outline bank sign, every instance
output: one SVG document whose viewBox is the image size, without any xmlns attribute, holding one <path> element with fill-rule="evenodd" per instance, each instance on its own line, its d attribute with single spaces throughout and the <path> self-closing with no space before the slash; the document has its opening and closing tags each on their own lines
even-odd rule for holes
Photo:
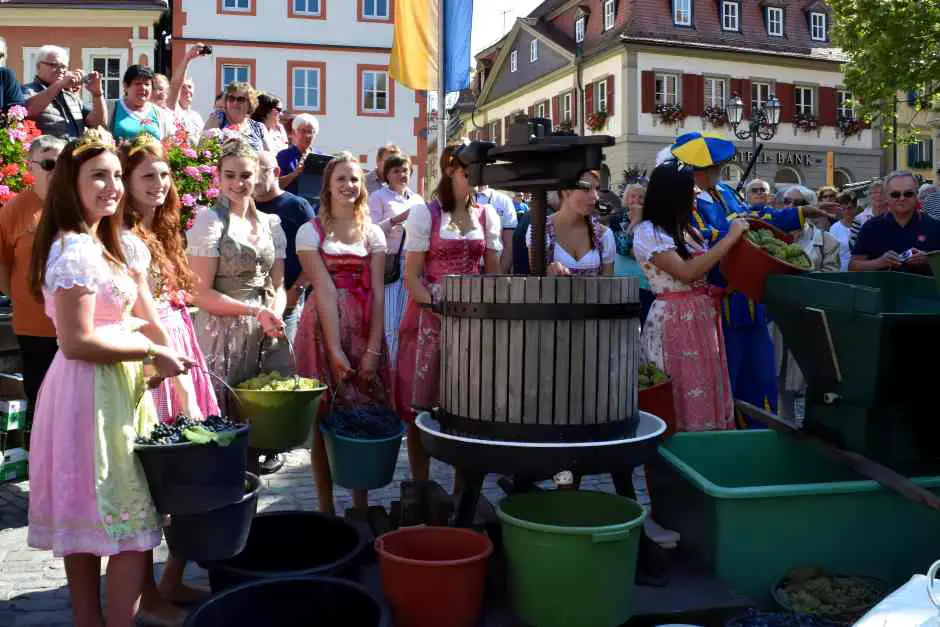
<svg viewBox="0 0 940 627">
<path fill-rule="evenodd" d="M 757 161 L 757 165 L 771 164 L 775 164 L 779 166 L 798 166 L 811 167 L 823 163 L 823 159 L 808 152 L 778 151 L 766 151 L 762 151 Z M 749 150 L 745 151 L 737 151 L 733 161 L 746 165 L 753 159 L 753 152 Z"/>
</svg>

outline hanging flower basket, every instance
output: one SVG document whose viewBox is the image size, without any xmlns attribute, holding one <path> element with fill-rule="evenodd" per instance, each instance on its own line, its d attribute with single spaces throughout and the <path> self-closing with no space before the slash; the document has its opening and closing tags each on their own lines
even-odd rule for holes
<svg viewBox="0 0 940 627">
<path fill-rule="evenodd" d="M 838 120 L 838 131 L 845 137 L 849 137 L 860 134 L 865 127 L 865 123 L 864 120 L 845 117 L 840 117 Z"/>
<path fill-rule="evenodd" d="M 661 105 L 656 107 L 656 113 L 659 117 L 662 124 L 677 124 L 683 122 L 687 116 L 679 105 Z"/>
<path fill-rule="evenodd" d="M 809 132 L 816 131 L 819 126 L 816 116 L 810 114 L 796 113 L 794 119 L 794 125 L 796 129 L 805 132 Z"/>
<path fill-rule="evenodd" d="M 596 132 L 604 129 L 609 118 L 609 114 L 605 111 L 601 110 L 588 115 L 586 120 L 588 128 L 592 131 Z"/>
<path fill-rule="evenodd" d="M 214 204 L 220 193 L 220 185 L 217 164 L 221 151 L 225 131 L 214 129 L 205 132 L 197 143 L 182 129 L 177 129 L 176 133 L 164 140 L 167 156 L 180 198 L 181 229 L 185 231 L 192 225 L 192 221 L 197 213 Z"/>
<path fill-rule="evenodd" d="M 727 113 L 725 109 L 717 106 L 709 106 L 705 108 L 702 117 L 708 121 L 714 128 L 721 128 L 728 124 Z"/>
</svg>

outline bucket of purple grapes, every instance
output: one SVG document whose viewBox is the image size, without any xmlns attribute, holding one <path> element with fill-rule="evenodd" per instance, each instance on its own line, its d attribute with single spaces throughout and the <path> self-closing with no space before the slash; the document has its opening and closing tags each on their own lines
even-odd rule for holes
<svg viewBox="0 0 940 627">
<path fill-rule="evenodd" d="M 227 506 L 243 499 L 246 478 L 249 425 L 234 423 L 220 416 L 209 416 L 204 420 L 197 420 L 184 416 L 179 416 L 171 422 L 157 424 L 147 433 L 138 434 L 135 444 L 135 451 L 146 475 L 152 499 L 158 512 L 171 515 L 185 515 L 201 513 Z"/>
<path fill-rule="evenodd" d="M 327 454 L 334 482 L 347 489 L 378 489 L 392 482 L 405 427 L 395 412 L 385 405 L 377 404 L 363 404 L 354 406 L 337 406 L 321 421 L 320 428 L 324 436 Z"/>
</svg>

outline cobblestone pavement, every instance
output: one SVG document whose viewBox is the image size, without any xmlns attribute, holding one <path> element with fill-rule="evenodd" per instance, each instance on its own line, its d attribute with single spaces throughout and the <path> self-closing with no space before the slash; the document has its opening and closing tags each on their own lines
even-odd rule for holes
<svg viewBox="0 0 940 627">
<path fill-rule="evenodd" d="M 51 552 L 31 549 L 26 544 L 27 528 L 28 482 L 0 484 L 0 627 L 26 627 L 31 626 L 54 627 L 72 625 L 63 561 L 53 557 Z M 259 500 L 259 510 L 316 510 L 318 505 L 310 469 L 308 449 L 299 449 L 285 455 L 285 466 L 275 474 L 263 477 L 264 490 Z M 401 481 L 410 475 L 403 445 L 394 481 L 383 489 L 370 492 L 370 504 L 389 507 L 391 502 L 399 498 Z M 434 460 L 431 477 L 450 492 L 453 484 L 453 468 Z M 585 477 L 581 486 L 585 489 L 614 491 L 608 475 Z M 489 475 L 482 494 L 492 502 L 496 502 L 505 495 L 496 484 L 496 475 Z M 187 570 L 187 580 L 198 585 L 208 585 L 206 572 L 191 563 Z M 351 495 L 344 489 L 336 487 L 336 506 L 339 513 L 352 505 Z M 155 551 L 155 560 L 160 568 L 167 555 L 165 542 Z M 641 492 L 640 501 L 646 500 Z"/>
</svg>

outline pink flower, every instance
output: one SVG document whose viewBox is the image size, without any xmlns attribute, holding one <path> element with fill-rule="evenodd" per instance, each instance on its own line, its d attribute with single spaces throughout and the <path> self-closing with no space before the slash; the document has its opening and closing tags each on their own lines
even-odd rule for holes
<svg viewBox="0 0 940 627">
<path fill-rule="evenodd" d="M 203 164 L 203 165 L 198 166 L 199 171 L 204 174 L 213 174 L 213 169 L 214 171 L 215 167 L 207 164 Z"/>
<path fill-rule="evenodd" d="M 27 109 L 21 105 L 13 105 L 8 111 L 8 117 L 14 120 L 18 121 L 22 121 L 27 117 L 28 113 Z"/>
<path fill-rule="evenodd" d="M 198 167 L 192 166 L 188 166 L 183 169 L 184 174 L 185 174 L 191 178 L 196 179 L 201 179 L 202 175 Z"/>
<path fill-rule="evenodd" d="M 191 207 L 195 205 L 197 199 L 191 194 L 187 193 L 182 196 L 180 200 L 183 205 L 187 207 Z"/>
<path fill-rule="evenodd" d="M 194 219 L 193 218 L 189 218 L 187 221 L 186 225 L 186 229 L 189 230 L 193 227 L 194 221 Z"/>
<path fill-rule="evenodd" d="M 211 200 L 217 199 L 220 194 L 219 188 L 211 187 L 206 191 L 206 197 Z"/>
<path fill-rule="evenodd" d="M 222 136 L 222 132 L 220 129 L 216 128 L 205 130 L 202 137 L 209 139 L 216 139 Z"/>
<path fill-rule="evenodd" d="M 198 156 L 195 150 L 191 148 L 185 148 L 183 151 L 184 156 L 191 159 L 196 159 Z"/>
<path fill-rule="evenodd" d="M 129 520 L 130 516 L 131 515 L 127 512 L 123 512 L 121 515 L 121 520 L 126 522 L 127 521 Z"/>
<path fill-rule="evenodd" d="M 4 197 L 9 195 L 10 193 L 10 188 L 6 185 L 0 184 L 0 197 Z"/>
<path fill-rule="evenodd" d="M 212 152 L 208 150 L 205 150 L 203 153 L 204 158 L 206 158 L 208 159 L 213 157 Z"/>
</svg>

